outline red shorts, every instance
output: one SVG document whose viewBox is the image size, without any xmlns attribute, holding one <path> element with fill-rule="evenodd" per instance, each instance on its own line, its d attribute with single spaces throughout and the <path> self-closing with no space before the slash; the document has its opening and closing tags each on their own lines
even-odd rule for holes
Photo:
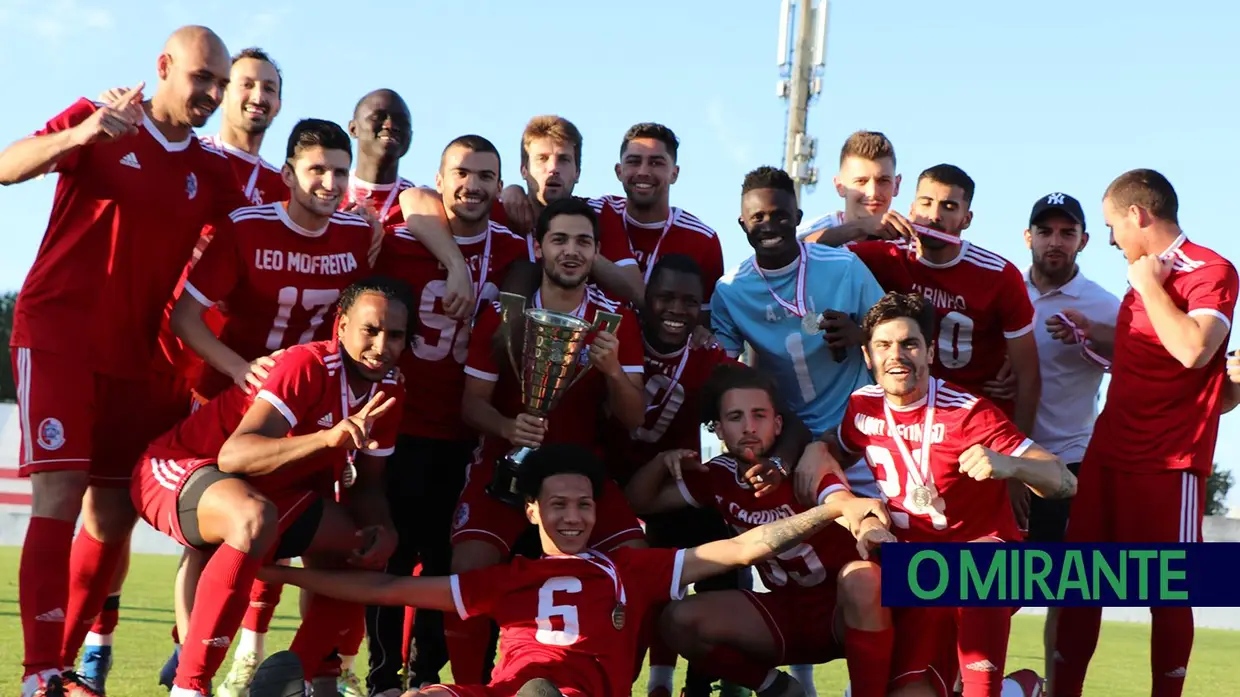
<svg viewBox="0 0 1240 697">
<path fill-rule="evenodd" d="M 1094 461 L 1082 465 L 1078 482 L 1078 492 L 1072 501 L 1065 537 L 1066 542 L 1160 543 L 1203 542 L 1201 529 L 1206 501 L 1206 483 L 1199 474 L 1186 470 L 1140 473 L 1107 468 Z"/>
<path fill-rule="evenodd" d="M 466 471 L 466 483 L 459 499 L 453 520 L 452 543 L 457 544 L 470 540 L 483 541 L 497 546 L 506 553 L 511 553 L 513 545 L 530 524 L 522 509 L 506 505 L 487 494 L 486 489 L 491 480 L 494 463 L 475 458 Z M 631 541 L 644 539 L 644 533 L 623 492 L 613 480 L 609 478 L 605 480 L 603 494 L 596 506 L 596 520 L 589 546 L 605 552 Z"/>
<path fill-rule="evenodd" d="M 511 682 L 486 686 L 476 685 L 451 685 L 439 684 L 432 686 L 446 690 L 456 697 L 514 697 L 525 683 L 517 684 Z M 565 697 L 591 697 L 580 690 L 571 687 L 567 688 L 558 688 Z"/>
<path fill-rule="evenodd" d="M 152 456 L 159 454 L 148 452 L 142 456 L 131 485 L 131 498 L 140 517 L 157 530 L 167 535 L 183 546 L 191 546 L 186 540 L 182 531 L 178 505 L 182 489 L 192 473 L 198 469 L 215 463 L 214 459 L 190 459 L 176 460 Z M 321 493 L 309 490 L 289 490 L 274 494 L 262 494 L 276 506 L 279 521 L 278 529 L 281 534 L 312 504 L 321 497 Z"/>
<path fill-rule="evenodd" d="M 759 611 L 777 645 L 778 665 L 796 665 L 825 663 L 845 656 L 843 644 L 835 632 L 835 620 L 837 601 L 837 589 L 834 581 L 830 580 L 813 587 L 788 586 L 772 592 L 761 593 L 742 591 Z"/>
<path fill-rule="evenodd" d="M 173 375 L 155 372 L 147 379 L 133 380 L 97 374 L 80 361 L 44 351 L 15 347 L 12 358 L 18 394 L 19 417 L 22 434 L 18 473 L 23 476 L 45 471 L 88 471 L 91 485 L 107 487 L 128 487 L 136 461 L 151 441 L 171 428 L 189 413 L 189 390 L 185 383 Z"/>
</svg>

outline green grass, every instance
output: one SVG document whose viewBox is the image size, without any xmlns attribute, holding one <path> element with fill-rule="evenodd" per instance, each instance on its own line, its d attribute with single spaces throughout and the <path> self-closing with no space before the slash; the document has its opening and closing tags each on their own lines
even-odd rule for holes
<svg viewBox="0 0 1240 697">
<path fill-rule="evenodd" d="M 171 588 L 176 559 L 169 556 L 135 555 L 122 601 L 121 621 L 115 638 L 116 664 L 109 682 L 112 697 L 139 697 L 167 695 L 157 684 L 157 673 L 170 651 L 169 629 L 173 621 Z M 1092 663 L 1085 694 L 1102 694 L 1111 697 L 1143 697 L 1149 694 L 1149 625 L 1109 623 L 1104 626 L 1100 647 Z M 1203 697 L 1235 693 L 1234 663 L 1240 655 L 1240 632 L 1198 629 L 1185 695 L 1189 697 Z M 17 600 L 18 548 L 0 548 L 0 658 L 0 696 L 18 695 L 22 642 Z M 1013 622 L 1007 671 L 1030 667 L 1042 673 L 1041 617 L 1016 616 Z M 297 593 L 285 593 L 267 642 L 271 651 L 287 647 L 297 626 Z M 848 681 L 843 661 L 817 667 L 816 673 L 818 693 L 824 697 L 839 697 Z M 636 694 L 644 695 L 645 675 L 636 684 Z M 358 665 L 365 667 L 365 655 L 358 657 Z"/>
</svg>

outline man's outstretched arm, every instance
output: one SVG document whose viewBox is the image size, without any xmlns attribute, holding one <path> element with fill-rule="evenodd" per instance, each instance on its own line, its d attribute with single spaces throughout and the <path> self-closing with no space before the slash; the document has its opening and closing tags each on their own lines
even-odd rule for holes
<svg viewBox="0 0 1240 697">
<path fill-rule="evenodd" d="M 297 586 L 313 592 L 341 600 L 368 605 L 407 606 L 453 612 L 457 609 L 453 600 L 450 576 L 422 576 L 418 577 L 396 576 L 380 572 L 341 570 L 324 570 L 279 566 L 267 566 L 260 571 L 259 578 L 270 583 L 278 583 Z"/>
</svg>

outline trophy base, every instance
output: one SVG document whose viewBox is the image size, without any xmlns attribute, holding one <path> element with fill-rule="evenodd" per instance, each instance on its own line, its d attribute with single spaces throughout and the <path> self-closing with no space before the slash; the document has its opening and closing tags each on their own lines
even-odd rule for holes
<svg viewBox="0 0 1240 697">
<path fill-rule="evenodd" d="M 534 450 L 527 447 L 523 447 L 512 450 L 504 456 L 496 460 L 492 479 L 486 490 L 489 495 L 502 503 L 515 507 L 522 507 L 525 502 L 525 497 L 518 489 L 518 481 L 524 459 Z"/>
</svg>

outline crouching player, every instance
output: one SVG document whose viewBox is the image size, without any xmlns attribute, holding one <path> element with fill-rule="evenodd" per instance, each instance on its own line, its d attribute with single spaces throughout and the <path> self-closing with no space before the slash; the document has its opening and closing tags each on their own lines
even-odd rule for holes
<svg viewBox="0 0 1240 697">
<path fill-rule="evenodd" d="M 888 293 L 863 317 L 864 355 L 877 383 L 854 391 L 837 434 L 847 462 L 863 454 L 891 510 L 892 529 L 899 540 L 917 542 L 1000 542 L 1020 540 L 1006 479 L 1022 481 L 1034 494 L 1048 499 L 1073 496 L 1077 480 L 1060 460 L 1025 437 L 995 405 L 929 374 L 934 349 L 926 340 L 934 335 L 934 309 L 918 295 Z M 960 672 L 964 697 L 999 697 L 1002 687 L 1011 615 L 1016 608 L 992 607 L 902 609 L 895 612 L 896 638 L 892 661 L 893 695 L 946 694 Z M 955 655 L 948 658 L 942 646 L 949 637 Z"/>
<path fill-rule="evenodd" d="M 710 672 L 757 691 L 760 696 L 805 695 L 805 687 L 774 667 L 782 665 L 810 665 L 847 657 L 853 692 L 857 697 L 885 697 L 892 641 L 889 611 L 881 608 L 876 566 L 859 560 L 869 546 L 894 539 L 877 516 L 862 521 L 856 537 L 841 526 L 828 527 L 757 568 L 769 593 L 732 590 L 701 592 L 669 606 L 662 619 L 663 634 L 673 648 Z M 693 506 L 715 508 L 738 533 L 805 511 L 789 482 L 757 494 L 743 475 L 753 459 L 767 456 L 782 428 L 774 384 L 768 376 L 741 364 L 718 366 L 702 391 L 702 419 L 726 445 L 727 453 L 702 464 L 696 451 L 668 450 L 641 468 L 625 489 L 638 515 Z M 855 498 L 836 475 L 821 476 L 813 499 L 832 503 Z M 823 444 L 817 442 L 805 451 L 799 469 L 809 461 L 830 459 Z"/>
<path fill-rule="evenodd" d="M 405 391 L 393 366 L 407 345 L 410 299 L 406 287 L 380 277 L 351 284 L 341 295 L 336 338 L 292 347 L 280 356 L 256 395 L 234 385 L 150 445 L 135 470 L 132 497 L 143 520 L 178 542 L 211 554 L 203 570 L 172 692 L 173 697 L 204 697 L 247 608 L 251 586 L 264 562 L 300 556 L 311 565 L 342 566 L 347 562 L 380 569 L 396 544 L 383 491 L 385 458 L 393 449 Z M 291 648 L 301 659 L 305 675 L 328 677 L 338 667 L 327 661 L 342 630 L 360 609 L 330 598 L 314 596 Z M 338 482 L 341 486 L 343 505 L 332 494 Z"/>
</svg>

